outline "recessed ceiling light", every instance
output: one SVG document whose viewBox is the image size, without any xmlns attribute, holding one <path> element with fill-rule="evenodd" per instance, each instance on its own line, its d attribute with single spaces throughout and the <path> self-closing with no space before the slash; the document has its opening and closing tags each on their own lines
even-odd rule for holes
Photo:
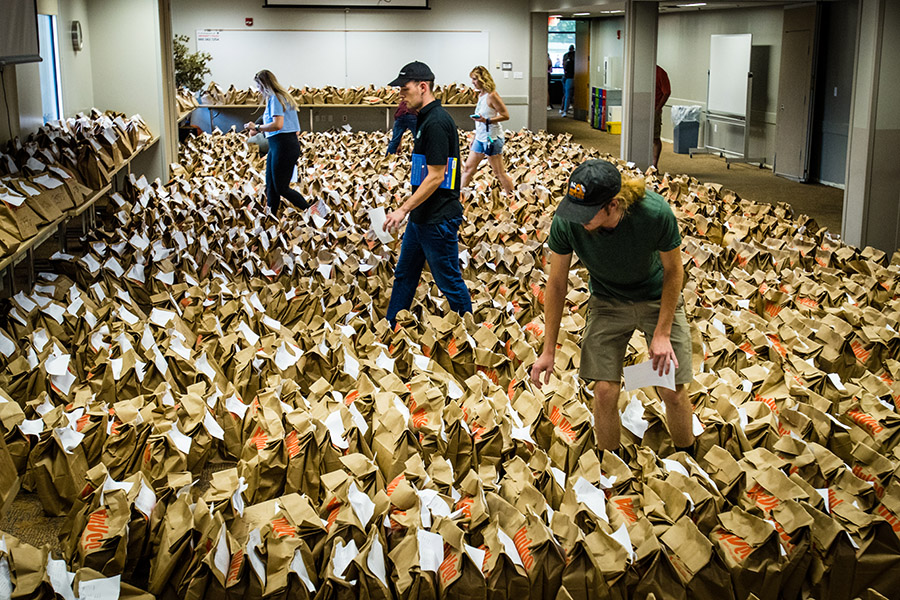
<svg viewBox="0 0 900 600">
<path fill-rule="evenodd" d="M 562 17 L 563 16 L 558 14 L 556 15 L 550 15 L 549 18 L 554 19 L 561 19 Z"/>
<path fill-rule="evenodd" d="M 578 13 L 573 13 L 573 16 L 590 16 L 591 13 L 587 12 L 582 12 Z"/>
<path fill-rule="evenodd" d="M 703 2 L 699 3 L 697 3 L 683 4 L 675 5 L 678 7 L 695 7 L 706 6 L 707 3 Z"/>
<path fill-rule="evenodd" d="M 624 12 L 623 10 L 602 10 L 604 11 L 600 11 L 600 13 L 605 14 L 618 14 Z"/>
</svg>

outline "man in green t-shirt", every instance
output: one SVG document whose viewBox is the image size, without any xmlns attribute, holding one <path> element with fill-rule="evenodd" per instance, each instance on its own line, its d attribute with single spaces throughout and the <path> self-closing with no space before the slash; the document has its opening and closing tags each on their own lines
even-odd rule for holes
<svg viewBox="0 0 900 600">
<path fill-rule="evenodd" d="M 598 449 L 616 450 L 620 444 L 620 422 L 618 407 L 624 358 L 629 340 L 636 329 L 640 329 L 646 337 L 654 370 L 661 375 L 675 369 L 675 391 L 657 386 L 656 391 L 665 404 L 670 433 L 676 450 L 690 451 L 694 443 L 692 431 L 692 409 L 686 389 L 691 380 L 691 339 L 681 297 L 683 274 L 680 233 L 673 211 L 662 197 L 646 188 L 642 179 L 623 180 L 616 166 L 604 160 L 588 160 L 577 167 L 570 177 L 566 195 L 558 206 L 552 222 L 548 243 L 551 252 L 549 277 L 545 292 L 545 336 L 543 350 L 531 371 L 532 381 L 539 387 L 549 381 L 553 368 L 561 319 L 568 290 L 568 276 L 574 252 L 589 272 L 591 293 L 587 323 L 582 340 L 580 374 L 583 379 L 593 381 L 595 427 Z"/>
</svg>

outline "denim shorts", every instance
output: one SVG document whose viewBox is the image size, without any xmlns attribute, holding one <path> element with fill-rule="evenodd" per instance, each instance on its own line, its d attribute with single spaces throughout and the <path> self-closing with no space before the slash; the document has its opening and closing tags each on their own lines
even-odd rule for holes
<svg viewBox="0 0 900 600">
<path fill-rule="evenodd" d="M 482 142 L 476 139 L 473 143 L 471 148 L 472 152 L 482 154 L 488 156 L 501 155 L 504 144 L 504 139 L 500 138 L 496 138 L 489 142 Z"/>
<path fill-rule="evenodd" d="M 580 376 L 586 380 L 621 381 L 624 360 L 633 331 L 642 330 L 649 348 L 656 326 L 660 309 L 660 301 L 629 302 L 592 295 L 589 301 L 587 324 L 583 335 L 581 351 Z M 683 300 L 679 299 L 675 312 L 670 338 L 672 346 L 679 364 L 675 372 L 675 384 L 689 384 L 692 380 L 692 343 L 690 331 L 683 308 Z"/>
</svg>

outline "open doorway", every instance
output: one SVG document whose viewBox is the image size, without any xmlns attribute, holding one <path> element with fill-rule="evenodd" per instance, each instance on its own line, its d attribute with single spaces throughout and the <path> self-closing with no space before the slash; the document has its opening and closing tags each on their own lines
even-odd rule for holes
<svg viewBox="0 0 900 600">
<path fill-rule="evenodd" d="M 576 21 L 572 19 L 563 19 L 558 16 L 550 16 L 548 22 L 548 55 L 550 62 L 548 89 L 549 100 L 548 105 L 552 108 L 558 109 L 562 107 L 564 92 L 564 58 L 570 46 L 574 46 L 576 42 Z"/>
</svg>

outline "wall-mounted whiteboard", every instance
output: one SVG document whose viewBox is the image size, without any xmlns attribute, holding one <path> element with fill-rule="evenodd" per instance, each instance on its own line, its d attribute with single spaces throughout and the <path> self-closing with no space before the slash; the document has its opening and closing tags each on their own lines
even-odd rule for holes
<svg viewBox="0 0 900 600">
<path fill-rule="evenodd" d="M 748 76 L 750 65 L 752 34 L 735 34 L 733 35 L 710 35 L 710 54 L 709 85 L 707 109 L 709 112 L 746 117 L 747 106 Z"/>
<path fill-rule="evenodd" d="M 327 85 L 346 87 L 369 85 L 383 86 L 396 77 L 401 67 L 411 61 L 420 60 L 428 64 L 436 75 L 436 84 L 470 83 L 469 73 L 475 65 L 489 65 L 489 34 L 485 31 L 330 31 L 308 30 L 214 30 L 197 30 L 197 51 L 210 53 L 210 79 L 226 87 L 232 83 L 239 88 L 253 87 L 253 77 L 261 69 L 270 69 L 283 85 L 322 87 Z"/>
<path fill-rule="evenodd" d="M 428 0 L 265 0 L 265 6 L 288 7 L 312 7 L 341 8 L 352 7 L 383 8 L 387 9 L 394 8 L 428 8 Z"/>
</svg>

